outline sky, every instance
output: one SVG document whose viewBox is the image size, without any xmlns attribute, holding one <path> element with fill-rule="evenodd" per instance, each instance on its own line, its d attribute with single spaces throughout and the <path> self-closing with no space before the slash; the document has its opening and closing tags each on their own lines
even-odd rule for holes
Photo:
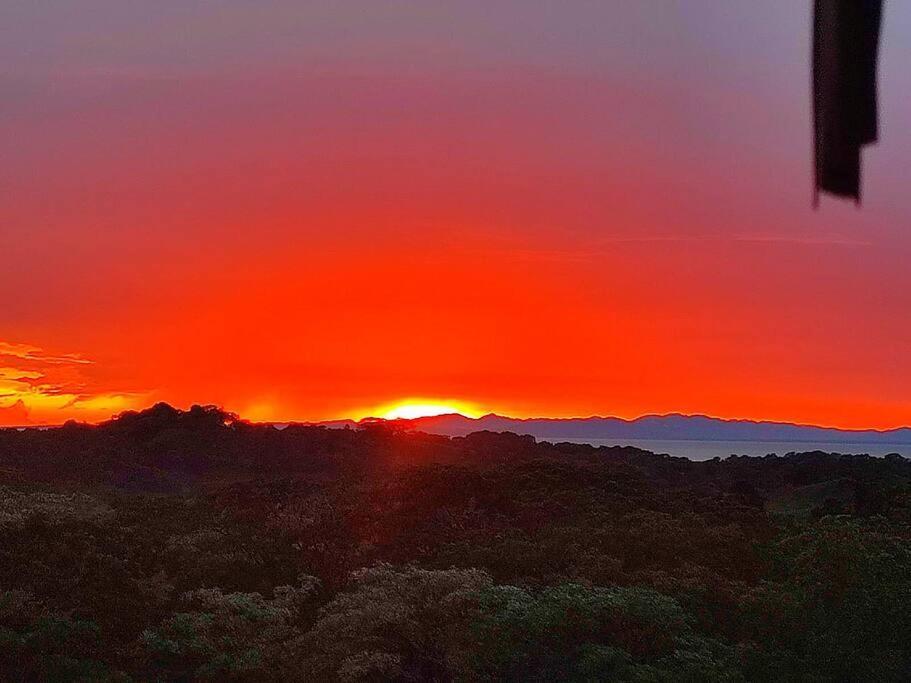
<svg viewBox="0 0 911 683">
<path fill-rule="evenodd" d="M 811 210 L 810 3 L 787 0 L 654 0 L 266 1 L 5 0 L 0 15 L 0 424 L 55 424 L 71 419 L 94 421 L 157 402 L 216 404 L 254 420 L 311 420 L 375 414 L 398 402 L 425 402 L 520 416 L 622 416 L 676 412 L 863 428 L 911 425 L 911 204 L 907 174 L 911 159 L 911 3 L 887 3 L 880 68 L 881 142 L 864 153 L 864 206 L 825 198 L 819 211 Z"/>
</svg>

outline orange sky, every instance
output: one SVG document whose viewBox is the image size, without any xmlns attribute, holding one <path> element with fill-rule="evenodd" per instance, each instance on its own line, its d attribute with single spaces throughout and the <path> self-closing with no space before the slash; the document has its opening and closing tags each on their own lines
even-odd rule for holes
<svg viewBox="0 0 911 683">
<path fill-rule="evenodd" d="M 657 11 L 569 3 L 557 21 L 535 3 L 524 5 L 521 23 L 470 1 L 458 9 L 421 10 L 418 3 L 393 3 L 367 18 L 352 3 L 311 16 L 293 3 L 266 3 L 274 12 L 229 3 L 188 16 L 145 16 L 100 0 L 87 9 L 111 24 L 97 27 L 80 14 L 69 27 L 23 5 L 5 23 L 19 22 L 26 37 L 0 48 L 11 97 L 0 112 L 8 160 L 0 170 L 3 267 L 0 271 L 0 424 L 58 423 L 70 418 L 94 420 L 157 401 L 215 403 L 255 419 L 319 419 L 362 415 L 406 397 L 469 402 L 480 409 L 520 416 L 620 415 L 679 412 L 882 429 L 911 423 L 911 235 L 911 209 L 904 174 L 911 152 L 906 48 L 891 36 L 911 15 L 898 7 L 887 20 L 883 64 L 883 143 L 867 155 L 864 209 L 832 201 L 811 212 L 806 17 L 789 3 L 732 3 L 744 17 L 710 2 L 693 3 L 694 20 Z M 295 41 L 315 20 L 339 38 Z M 729 37 L 751 13 L 754 27 L 741 42 Z M 499 21 L 512 28 L 505 43 L 491 27 Z"/>
</svg>

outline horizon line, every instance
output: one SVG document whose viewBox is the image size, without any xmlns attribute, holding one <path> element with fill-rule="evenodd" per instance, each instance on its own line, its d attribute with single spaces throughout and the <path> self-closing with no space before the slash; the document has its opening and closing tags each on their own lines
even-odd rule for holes
<svg viewBox="0 0 911 683">
<path fill-rule="evenodd" d="M 742 417 L 726 417 L 701 413 L 687 413 L 676 411 L 661 413 L 645 413 L 629 418 L 614 415 L 540 416 L 520 417 L 491 412 L 474 417 L 457 412 L 444 413 L 410 418 L 386 418 L 378 416 L 365 416 L 360 418 L 342 417 L 318 420 L 300 419 L 253 420 L 219 405 L 193 403 L 187 408 L 181 408 L 165 401 L 159 401 L 144 408 L 125 410 L 98 421 L 81 421 L 72 418 L 60 423 L 39 423 L 15 425 L 0 425 L 0 429 L 52 428 L 61 427 L 70 422 L 98 426 L 117 419 L 122 415 L 147 411 L 159 405 L 166 405 L 184 413 L 194 406 L 213 407 L 232 414 L 247 423 L 259 425 L 301 425 L 320 426 L 328 423 L 347 422 L 357 424 L 366 421 L 401 422 L 416 422 L 456 416 L 475 422 L 487 418 L 493 417 L 522 422 L 543 421 L 562 422 L 598 420 L 614 420 L 629 424 L 648 418 L 666 418 L 670 417 L 701 418 L 730 423 L 735 422 L 757 424 L 777 425 L 832 430 L 849 433 L 871 433 L 884 434 L 904 430 L 911 430 L 911 424 L 907 424 L 884 428 L 868 427 L 847 427 L 773 419 Z"/>
<path fill-rule="evenodd" d="M 335 418 L 323 420 L 275 420 L 250 422 L 256 424 L 279 424 L 322 425 L 335 422 L 351 422 L 357 424 L 363 421 L 411 422 L 457 416 L 475 422 L 485 418 L 493 417 L 522 422 L 527 422 L 543 420 L 554 422 L 562 422 L 596 420 L 615 420 L 629 424 L 648 418 L 665 418 L 669 417 L 702 418 L 729 423 L 734 422 L 743 422 L 753 424 L 777 425 L 832 430 L 844 432 L 870 432 L 883 434 L 903 430 L 911 430 L 911 424 L 885 428 L 865 427 L 843 427 L 810 423 L 758 418 L 724 417 L 700 413 L 685 413 L 673 411 L 665 413 L 646 413 L 630 418 L 613 415 L 582 415 L 566 417 L 550 416 L 542 416 L 520 417 L 491 412 L 475 417 L 456 412 L 410 418 L 396 418 L 392 419 L 375 416 L 368 416 L 361 418 Z"/>
</svg>

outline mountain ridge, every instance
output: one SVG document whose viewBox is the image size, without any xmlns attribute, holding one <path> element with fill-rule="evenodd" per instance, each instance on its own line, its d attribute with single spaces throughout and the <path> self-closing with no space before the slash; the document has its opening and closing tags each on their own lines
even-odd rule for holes
<svg viewBox="0 0 911 683">
<path fill-rule="evenodd" d="M 895 444 L 911 444 L 911 426 L 889 429 L 847 429 L 795 423 L 734 418 L 720 418 L 703 415 L 686 415 L 678 413 L 644 415 L 633 419 L 597 416 L 570 418 L 552 418 L 546 417 L 516 418 L 490 413 L 476 418 L 453 413 L 440 415 L 393 421 L 424 432 L 451 436 L 462 436 L 479 431 L 510 432 L 530 435 L 540 439 L 636 439 L 718 441 L 774 441 Z M 361 421 L 338 420 L 315 423 L 331 427 L 356 427 L 368 422 L 382 421 L 382 418 L 367 418 Z"/>
</svg>

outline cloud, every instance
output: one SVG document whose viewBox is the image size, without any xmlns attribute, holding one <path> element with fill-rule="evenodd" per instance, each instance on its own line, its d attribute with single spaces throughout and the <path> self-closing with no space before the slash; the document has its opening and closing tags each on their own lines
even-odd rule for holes
<svg viewBox="0 0 911 683">
<path fill-rule="evenodd" d="M 64 354 L 56 355 L 45 353 L 43 349 L 39 347 L 25 344 L 0 341 L 0 357 L 5 356 L 24 360 L 55 364 L 89 364 L 93 361 L 84 358 L 77 354 Z"/>
<path fill-rule="evenodd" d="M 780 234 L 744 234 L 734 237 L 734 241 L 762 243 L 776 243 L 800 245 L 846 246 L 850 247 L 861 246 L 872 246 L 874 242 L 849 236 L 831 235 L 822 234 L 818 235 Z"/>
<path fill-rule="evenodd" d="M 134 407 L 137 402 L 146 392 L 124 391 L 98 386 L 98 382 L 90 375 L 95 362 L 75 353 L 51 353 L 36 345 L 0 341 L 0 425 L 16 425 L 30 423 L 58 423 L 70 418 L 97 419 Z"/>
<path fill-rule="evenodd" d="M 40 379 L 43 375 L 39 372 L 26 370 L 17 368 L 5 367 L 0 367 L 0 384 L 5 380 L 15 382 L 26 380 Z"/>
</svg>

